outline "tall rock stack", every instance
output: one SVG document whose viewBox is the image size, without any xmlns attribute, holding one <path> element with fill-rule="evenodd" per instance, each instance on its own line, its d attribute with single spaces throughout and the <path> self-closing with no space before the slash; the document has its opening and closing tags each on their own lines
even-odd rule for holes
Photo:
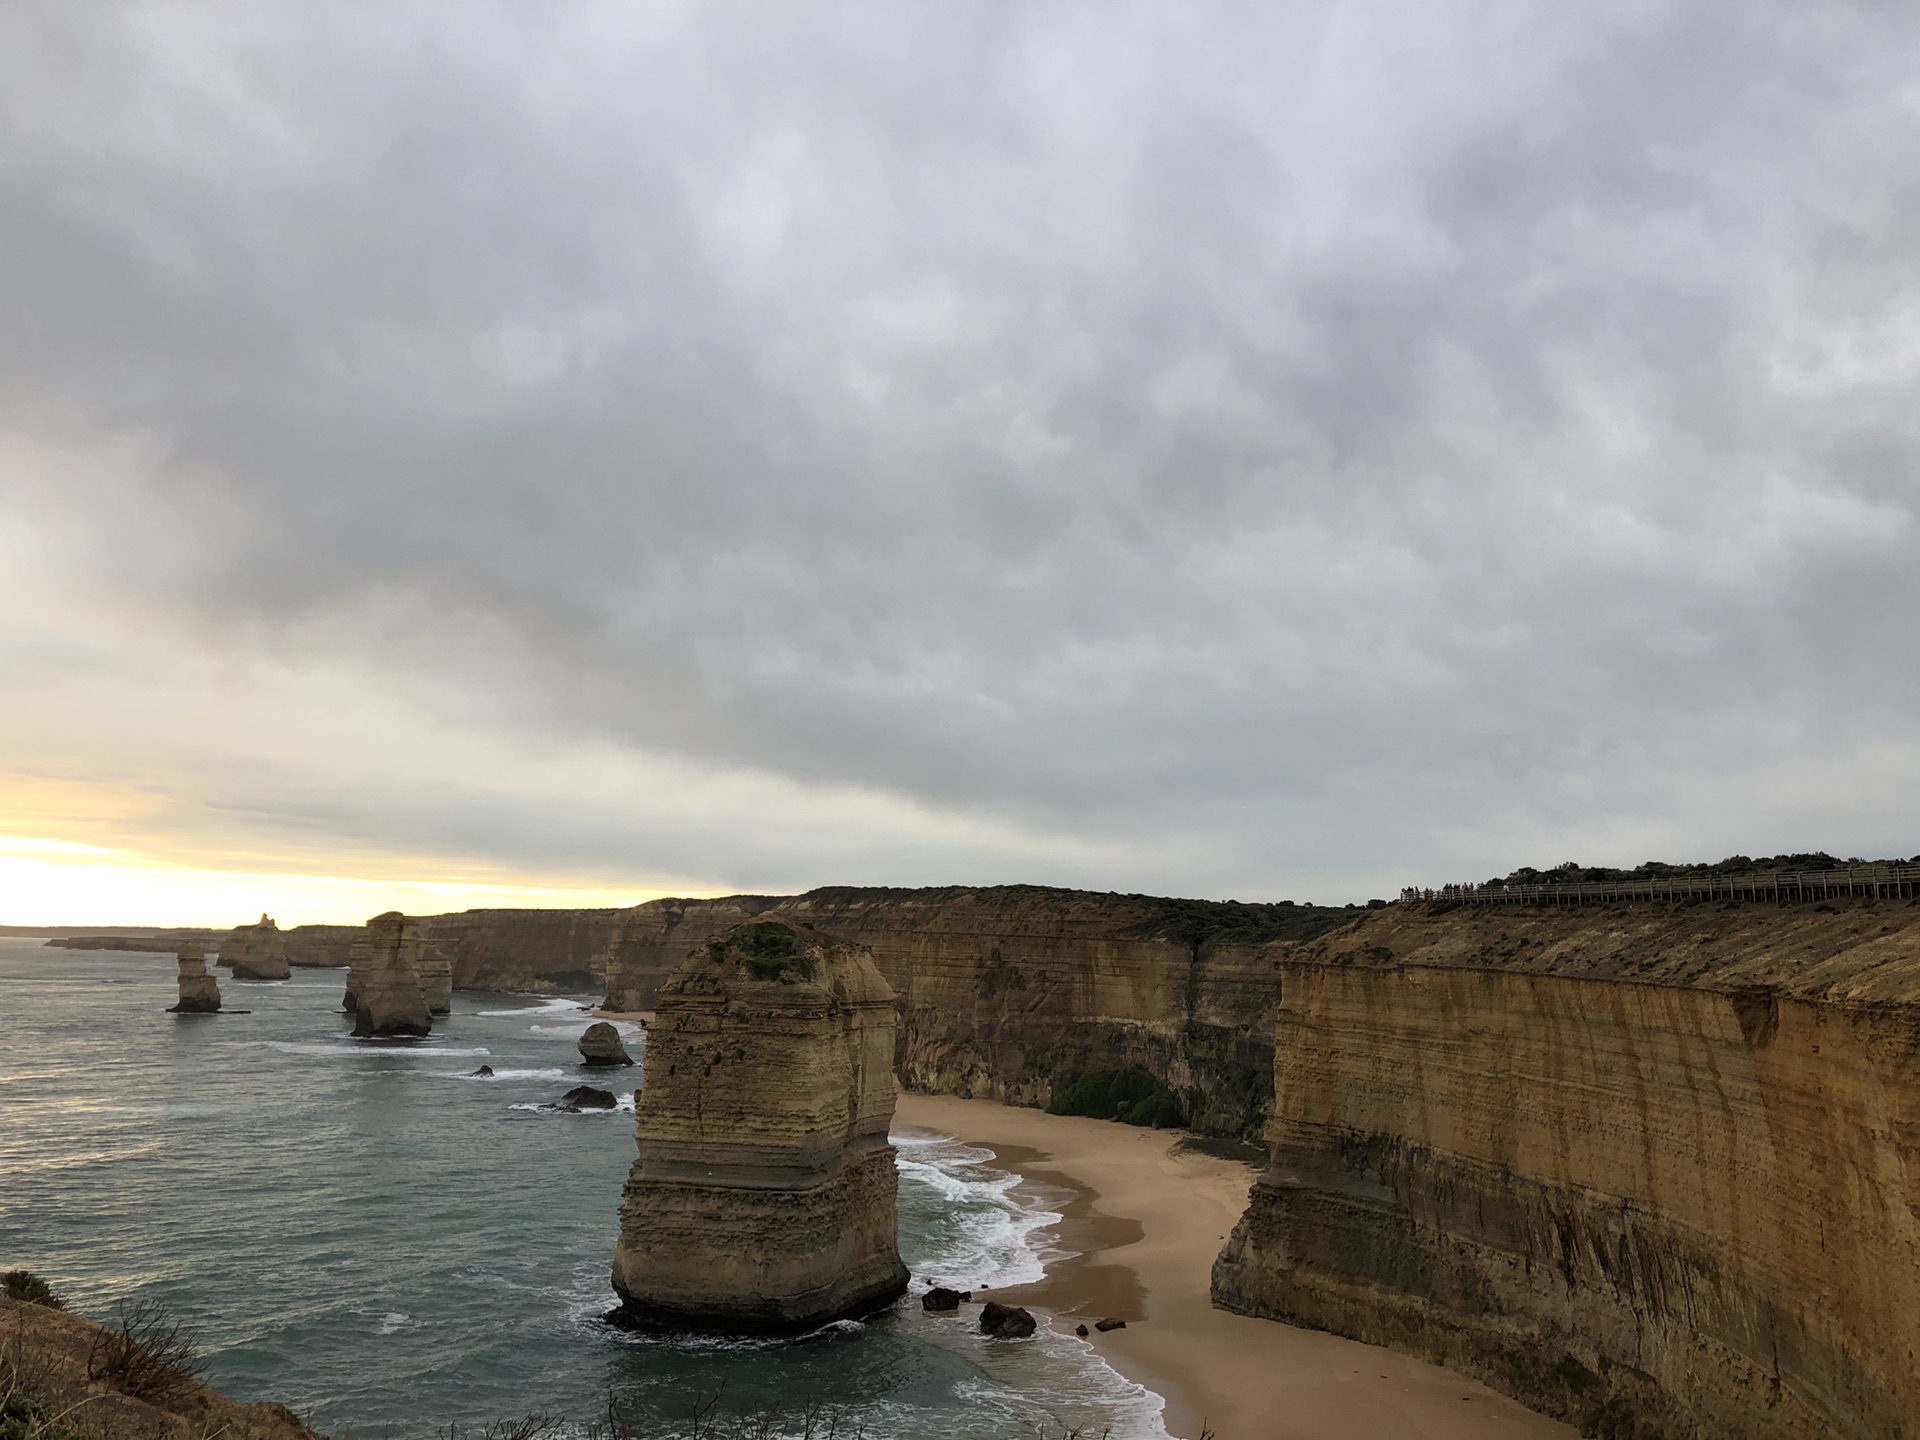
<svg viewBox="0 0 1920 1440">
<path fill-rule="evenodd" d="M 177 951 L 178 971 L 178 1003 L 169 1010 L 174 1013 L 215 1013 L 221 1009 L 221 997 L 215 978 L 208 972 L 203 947 L 195 942 L 186 942 Z"/>
<path fill-rule="evenodd" d="M 369 919 L 361 935 L 352 946 L 344 1008 L 356 1014 L 354 1036 L 425 1036 L 431 1032 L 431 1014 L 419 970 L 426 944 L 421 935 L 419 922 L 394 911 Z"/>
<path fill-rule="evenodd" d="M 288 951 L 285 937 L 270 916 L 263 914 L 257 924 L 236 927 L 220 944 L 219 962 L 229 966 L 237 979 L 265 980 L 286 979 L 290 974 Z"/>
<path fill-rule="evenodd" d="M 648 1039 L 645 1084 L 636 1097 L 637 1158 L 626 1185 L 612 1281 L 623 1302 L 612 1318 L 638 1326 L 746 1333 L 793 1331 L 886 1303 L 904 1290 L 908 1275 L 897 1254 L 897 1173 L 887 1131 L 893 1108 L 894 995 L 864 948 L 784 922 L 746 923 L 705 941 L 662 987 Z"/>
</svg>

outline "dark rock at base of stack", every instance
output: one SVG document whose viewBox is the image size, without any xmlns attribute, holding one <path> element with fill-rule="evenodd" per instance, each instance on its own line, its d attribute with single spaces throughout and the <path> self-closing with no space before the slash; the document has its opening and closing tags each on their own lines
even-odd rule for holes
<svg viewBox="0 0 1920 1440">
<path fill-rule="evenodd" d="M 617 1107 L 617 1097 L 611 1092 L 592 1087 L 580 1086 L 566 1093 L 559 1102 L 562 1108 L 575 1111 L 594 1109 L 613 1109 Z"/>
<path fill-rule="evenodd" d="M 997 1338 L 1023 1338 L 1033 1335 L 1037 1326 L 1032 1313 L 1022 1307 L 1008 1306 L 990 1300 L 983 1307 L 980 1318 L 981 1333 Z"/>
<path fill-rule="evenodd" d="M 971 1291 L 959 1291 L 945 1287 L 933 1287 L 922 1298 L 923 1310 L 930 1312 L 956 1312 L 961 1301 L 971 1300 Z"/>
<path fill-rule="evenodd" d="M 630 1066 L 634 1063 L 625 1048 L 618 1029 L 612 1024 L 604 1021 L 589 1026 L 577 1044 L 584 1064 L 590 1067 L 607 1067 Z"/>
</svg>

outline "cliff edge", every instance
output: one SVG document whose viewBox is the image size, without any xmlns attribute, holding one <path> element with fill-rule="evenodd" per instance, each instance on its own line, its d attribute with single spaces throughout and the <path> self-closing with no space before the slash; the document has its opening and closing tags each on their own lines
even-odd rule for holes
<svg viewBox="0 0 1920 1440">
<path fill-rule="evenodd" d="M 1214 1269 L 1216 1304 L 1399 1348 L 1471 1374 L 1596 1436 L 1713 1440 L 1835 1436 L 1890 1440 L 1920 1431 L 1920 902 L 1848 902 L 1796 907 L 1640 905 L 1564 910 L 1395 905 L 1282 957 L 1270 1165 Z"/>
<path fill-rule="evenodd" d="M 1045 1108 L 1063 1097 L 1083 1075 L 1140 1068 L 1177 1095 L 1187 1123 L 1207 1134 L 1258 1134 L 1272 1094 L 1272 1018 L 1280 993 L 1279 957 L 1298 944 L 1350 921 L 1359 911 L 1300 905 L 1195 901 L 1026 886 L 909 888 L 829 887 L 790 897 L 743 895 L 710 900 L 664 899 L 621 913 L 606 958 L 607 1010 L 650 1011 L 664 979 L 712 935 L 752 919 L 782 920 L 853 940 L 871 950 L 876 966 L 898 996 L 902 1022 L 898 1069 L 908 1088 Z"/>
</svg>

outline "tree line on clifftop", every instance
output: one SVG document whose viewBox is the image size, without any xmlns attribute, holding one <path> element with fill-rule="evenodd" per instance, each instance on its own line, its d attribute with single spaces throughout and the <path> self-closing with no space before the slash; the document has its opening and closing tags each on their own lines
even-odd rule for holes
<svg viewBox="0 0 1920 1440">
<path fill-rule="evenodd" d="M 1856 856 L 1843 860 L 1825 852 L 1807 852 L 1756 858 L 1738 854 L 1718 862 L 1679 864 L 1650 860 L 1630 869 L 1600 866 L 1583 866 L 1572 860 L 1546 870 L 1524 865 L 1509 874 L 1484 883 L 1495 888 L 1518 885 L 1617 882 L 1773 871 L 1818 871 L 1873 864 L 1920 864 L 1920 858 L 1869 861 Z"/>
</svg>

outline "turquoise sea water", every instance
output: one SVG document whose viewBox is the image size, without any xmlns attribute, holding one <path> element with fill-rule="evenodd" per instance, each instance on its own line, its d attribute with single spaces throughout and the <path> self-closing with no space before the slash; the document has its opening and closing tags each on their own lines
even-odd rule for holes
<svg viewBox="0 0 1920 1440">
<path fill-rule="evenodd" d="M 1061 1434 L 1161 1436 L 1158 1399 L 1119 1378 L 1080 1340 L 1049 1333 L 1032 1342 L 988 1342 L 956 1318 L 927 1316 L 911 1297 L 889 1314 L 782 1342 L 639 1338 L 603 1326 L 620 1192 L 633 1152 L 630 1097 L 640 1071 L 582 1071 L 576 1049 L 586 1000 L 461 993 L 427 1042 L 356 1042 L 338 1007 L 344 971 L 298 969 L 288 982 L 242 983 L 219 971 L 225 1004 L 253 1013 L 174 1017 L 172 956 L 77 952 L 0 939 L 0 1269 L 22 1264 L 47 1276 L 75 1309 L 106 1319 L 122 1298 L 160 1298 L 197 1331 L 209 1360 L 208 1381 L 241 1398 L 282 1400 L 332 1434 L 425 1436 L 537 1411 L 584 1425 L 614 1400 L 652 1434 L 683 1435 L 695 1403 L 718 1393 L 723 1414 L 830 1404 L 873 1437 L 964 1439 Z M 906 1135 L 901 1144 L 901 1249 L 920 1290 L 933 1283 L 1000 1286 L 1038 1277 L 1053 1216 L 977 1152 L 949 1138 Z M 619 1091 L 624 1108 L 612 1114 L 561 1115 L 538 1108 L 583 1081 Z"/>
</svg>

